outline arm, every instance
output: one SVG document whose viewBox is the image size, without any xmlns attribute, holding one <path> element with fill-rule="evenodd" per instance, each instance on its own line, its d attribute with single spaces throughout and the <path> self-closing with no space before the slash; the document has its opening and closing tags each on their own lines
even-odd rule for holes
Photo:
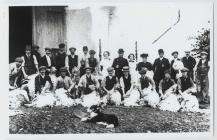
<svg viewBox="0 0 217 140">
<path fill-rule="evenodd" d="M 25 79 L 26 78 L 28 77 L 28 76 L 25 71 L 24 67 L 25 65 L 25 61 L 24 57 L 22 57 L 23 61 L 22 66 L 22 71 Z"/>
<path fill-rule="evenodd" d="M 70 86 L 68 90 L 68 92 L 72 92 L 71 91 L 74 86 L 73 82 L 72 81 L 70 77 L 68 80 Z"/>
<path fill-rule="evenodd" d="M 35 55 L 33 55 L 34 63 L 38 73 L 39 70 L 38 69 L 38 63 L 37 59 Z"/>
<path fill-rule="evenodd" d="M 182 93 L 181 88 L 182 90 L 181 86 L 181 82 L 180 77 L 177 82 L 178 90 L 178 91 L 181 95 Z"/>
<path fill-rule="evenodd" d="M 106 77 L 105 77 L 102 82 L 102 86 L 103 90 L 107 91 L 106 92 L 106 93 L 110 92 L 105 88 L 106 84 Z"/>
<path fill-rule="evenodd" d="M 162 86 L 163 80 L 161 80 L 159 84 L 159 92 L 160 96 L 163 96 Z"/>
<path fill-rule="evenodd" d="M 156 89 L 155 88 L 155 83 L 152 79 L 148 77 L 149 80 L 152 86 L 152 90 Z"/>
</svg>

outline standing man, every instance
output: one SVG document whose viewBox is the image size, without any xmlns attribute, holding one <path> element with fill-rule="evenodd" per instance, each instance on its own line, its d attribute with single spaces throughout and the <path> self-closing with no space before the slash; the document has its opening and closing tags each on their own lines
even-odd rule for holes
<svg viewBox="0 0 217 140">
<path fill-rule="evenodd" d="M 159 58 L 155 59 L 153 66 L 154 73 L 154 77 L 153 78 L 155 82 L 156 86 L 156 90 L 158 93 L 159 89 L 159 85 L 160 79 L 161 81 L 164 77 L 164 71 L 169 70 L 170 68 L 170 64 L 168 59 L 166 58 L 164 58 L 164 53 L 163 49 L 160 49 L 158 50 Z"/>
<path fill-rule="evenodd" d="M 30 75 L 34 74 L 38 72 L 38 62 L 36 56 L 31 53 L 31 47 L 30 45 L 26 45 L 25 54 L 22 58 L 23 60 L 22 66 L 22 70 L 24 77 L 25 78 L 26 78 Z"/>
<path fill-rule="evenodd" d="M 75 67 L 78 67 L 78 55 L 75 55 L 76 48 L 75 47 L 71 47 L 70 49 L 69 47 L 70 55 L 67 56 L 65 60 L 65 66 L 67 69 L 70 75 L 71 75 L 73 70 L 74 70 Z"/>
<path fill-rule="evenodd" d="M 79 55 L 79 61 L 80 65 L 79 63 L 80 67 L 79 66 L 80 70 L 80 76 L 83 76 L 85 73 L 85 69 L 88 65 L 87 66 L 89 56 L 88 51 L 88 47 L 87 46 L 83 46 L 83 53 L 80 57 Z"/>
<path fill-rule="evenodd" d="M 209 103 L 208 92 L 209 94 L 209 81 L 208 77 L 209 67 L 210 69 L 208 62 L 208 58 L 207 60 L 208 53 L 204 51 L 202 52 L 201 53 L 201 59 L 200 59 L 198 64 L 197 67 L 196 74 L 197 72 L 197 88 L 198 92 L 202 95 L 199 97 L 203 97 L 201 99 L 201 102 L 205 103 Z"/>
<path fill-rule="evenodd" d="M 89 53 L 90 54 L 90 58 L 88 58 L 88 66 L 92 68 L 91 72 L 93 73 L 96 71 L 96 67 L 97 68 L 99 63 L 98 62 L 98 61 L 94 56 L 96 52 L 94 50 L 90 50 Z"/>
<path fill-rule="evenodd" d="M 119 49 L 118 51 L 119 57 L 114 59 L 112 66 L 115 70 L 115 74 L 118 78 L 119 80 L 122 75 L 123 77 L 123 73 L 122 70 L 124 66 L 129 66 L 128 61 L 128 60 L 123 57 L 124 55 L 124 50 L 123 49 Z"/>
<path fill-rule="evenodd" d="M 65 45 L 66 44 L 62 43 L 60 44 L 59 45 L 59 51 L 56 57 L 56 62 L 57 76 L 61 75 L 60 74 L 60 68 L 64 67 L 65 65 L 65 59 L 67 55 L 66 56 L 65 49 Z"/>
<path fill-rule="evenodd" d="M 194 79 L 194 74 L 193 70 L 196 64 L 196 60 L 192 57 L 190 55 L 190 51 L 185 51 L 186 55 L 186 56 L 182 58 L 182 60 L 184 67 L 185 67 L 190 71 L 188 73 L 191 78 Z"/>
<path fill-rule="evenodd" d="M 139 62 L 137 65 L 136 70 L 139 71 L 143 68 L 147 68 L 150 72 L 152 69 L 152 64 L 151 63 L 147 61 L 148 54 L 146 53 L 144 53 L 139 56 L 142 58 L 142 62 Z"/>
<path fill-rule="evenodd" d="M 33 45 L 33 49 L 32 54 L 35 55 L 38 62 L 38 65 L 41 66 L 41 54 L 39 52 L 39 46 L 37 45 Z"/>
<path fill-rule="evenodd" d="M 45 52 L 46 54 L 42 57 L 41 61 L 41 65 L 44 66 L 46 66 L 47 69 L 51 69 L 52 66 L 53 68 L 54 64 L 54 63 L 52 59 L 51 58 L 51 49 L 49 48 L 45 48 Z"/>
</svg>

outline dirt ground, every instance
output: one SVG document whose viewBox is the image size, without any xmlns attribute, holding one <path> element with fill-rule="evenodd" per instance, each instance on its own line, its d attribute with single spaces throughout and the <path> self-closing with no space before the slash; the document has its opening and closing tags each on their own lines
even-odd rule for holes
<svg viewBox="0 0 217 140">
<path fill-rule="evenodd" d="M 74 133 L 152 133 L 179 132 L 206 132 L 210 131 L 210 127 L 209 122 L 210 114 L 199 113 L 181 112 L 175 112 L 163 111 L 155 109 L 148 107 L 121 107 L 108 106 L 104 108 L 104 113 L 109 113 L 116 114 L 119 120 L 119 126 L 115 128 L 108 129 L 101 125 L 83 122 L 80 121 L 80 119 L 75 117 L 72 110 L 79 107 L 52 107 L 54 108 L 47 107 L 39 109 L 37 108 L 22 108 L 23 114 L 10 117 L 9 128 L 9 132 L 12 134 L 50 134 L 67 133 L 65 134 Z M 85 108 L 80 108 L 81 110 Z"/>
</svg>

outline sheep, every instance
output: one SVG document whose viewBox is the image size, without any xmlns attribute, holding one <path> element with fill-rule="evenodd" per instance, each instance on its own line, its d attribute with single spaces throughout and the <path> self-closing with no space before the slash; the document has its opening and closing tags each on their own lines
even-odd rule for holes
<svg viewBox="0 0 217 140">
<path fill-rule="evenodd" d="M 140 91 L 139 93 L 138 89 L 134 89 L 130 90 L 126 93 L 124 101 L 124 106 L 139 106 L 138 101 L 139 103 L 140 97 Z"/>
<path fill-rule="evenodd" d="M 29 100 L 29 99 L 26 91 L 24 90 L 18 89 L 14 89 L 16 90 L 9 91 L 9 109 L 17 109 L 22 105 L 30 101 Z"/>
</svg>

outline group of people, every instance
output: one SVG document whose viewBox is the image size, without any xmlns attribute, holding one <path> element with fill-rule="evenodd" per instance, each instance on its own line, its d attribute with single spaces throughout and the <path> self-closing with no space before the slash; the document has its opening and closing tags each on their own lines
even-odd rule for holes
<svg viewBox="0 0 217 140">
<path fill-rule="evenodd" d="M 145 96 L 144 90 L 149 88 L 151 92 L 153 91 L 158 94 L 161 99 L 164 99 L 168 90 L 172 87 L 177 84 L 176 94 L 189 93 L 189 94 L 197 92 L 200 97 L 200 102 L 208 103 L 209 101 L 208 97 L 209 87 L 208 73 L 209 69 L 207 55 L 209 54 L 205 51 L 200 52 L 201 58 L 196 66 L 196 64 L 196 60 L 190 55 L 190 51 L 185 51 L 186 56 L 181 59 L 179 59 L 177 50 L 171 54 L 174 58 L 171 62 L 166 58 L 164 56 L 164 50 L 159 48 L 158 52 L 159 56 L 152 65 L 148 60 L 148 53 L 142 53 L 141 55 L 142 61 L 138 63 L 136 62 L 134 53 L 129 54 L 128 59 L 124 58 L 124 49 L 118 49 L 118 57 L 113 60 L 110 59 L 110 54 L 107 50 L 103 54 L 103 58 L 100 62 L 95 56 L 96 52 L 93 50 L 89 50 L 87 46 L 83 46 L 83 54 L 76 55 L 76 47 L 69 47 L 70 54 L 68 56 L 65 51 L 66 47 L 63 43 L 59 45 L 59 51 L 55 58 L 52 55 L 52 50 L 49 48 L 45 48 L 45 54 L 42 58 L 39 52 L 39 46 L 35 45 L 33 46 L 27 45 L 26 47 L 24 56 L 15 58 L 15 62 L 10 64 L 9 75 L 10 86 L 15 87 L 21 87 L 25 78 L 27 80 L 29 76 L 34 74 L 38 75 L 34 79 L 35 89 L 34 94 L 39 95 L 49 91 L 55 92 L 58 89 L 62 88 L 66 90 L 69 97 L 73 99 L 80 98 L 81 96 L 90 94 L 94 91 L 98 93 L 102 97 L 106 95 L 111 95 L 117 91 L 120 95 L 122 103 L 136 89 L 139 94 L 139 99 Z M 196 68 L 196 75 L 194 71 L 195 66 Z"/>
</svg>

